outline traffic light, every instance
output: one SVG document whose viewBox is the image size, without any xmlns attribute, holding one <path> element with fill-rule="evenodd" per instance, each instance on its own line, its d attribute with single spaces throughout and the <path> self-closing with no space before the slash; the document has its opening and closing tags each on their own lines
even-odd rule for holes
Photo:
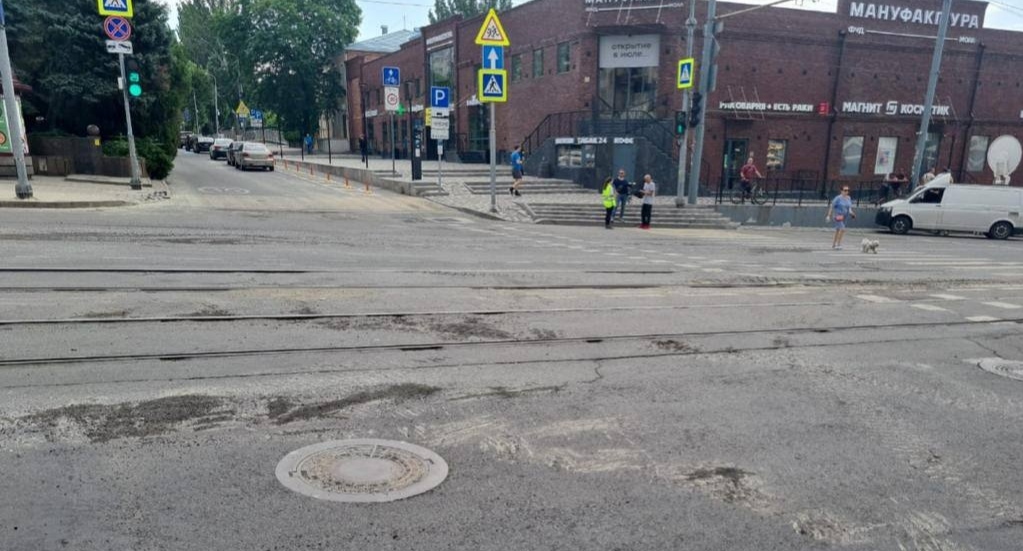
<svg viewBox="0 0 1023 551">
<path fill-rule="evenodd" d="M 687 113 L 684 111 L 676 111 L 675 122 L 675 131 L 676 135 L 682 135 L 686 132 L 687 118 Z"/>
<path fill-rule="evenodd" d="M 128 91 L 130 97 L 135 98 L 141 97 L 143 92 L 141 82 L 141 78 L 138 65 L 134 60 L 128 60 L 126 63 L 126 72 Z"/>
<path fill-rule="evenodd" d="M 702 107 L 703 95 L 699 92 L 695 92 L 692 97 L 689 119 L 689 125 L 693 127 L 698 126 L 701 121 L 703 106 Z"/>
</svg>

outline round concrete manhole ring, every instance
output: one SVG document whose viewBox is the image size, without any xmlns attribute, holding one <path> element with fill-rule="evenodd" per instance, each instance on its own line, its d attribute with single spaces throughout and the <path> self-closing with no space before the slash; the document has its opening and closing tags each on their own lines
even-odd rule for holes
<svg viewBox="0 0 1023 551">
<path fill-rule="evenodd" d="M 375 503 L 399 500 L 427 492 L 442 483 L 448 474 L 448 464 L 435 453 L 419 446 L 403 442 L 375 439 L 355 439 L 319 443 L 296 450 L 285 456 L 277 465 L 276 477 L 286 488 L 319 499 L 342 502 Z"/>
<path fill-rule="evenodd" d="M 996 358 L 981 359 L 978 365 L 982 370 L 998 375 L 1017 380 L 1023 381 L 1023 362 L 1017 361 L 1004 360 Z"/>
</svg>

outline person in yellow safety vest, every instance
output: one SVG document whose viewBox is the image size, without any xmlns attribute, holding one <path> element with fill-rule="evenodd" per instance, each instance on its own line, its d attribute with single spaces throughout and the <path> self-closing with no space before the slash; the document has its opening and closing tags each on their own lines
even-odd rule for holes
<svg viewBox="0 0 1023 551">
<path fill-rule="evenodd" d="M 605 208 L 605 229 L 613 229 L 612 223 L 613 215 L 617 205 L 615 195 L 615 191 L 612 182 L 612 178 L 605 178 L 602 189 L 603 204 Z"/>
</svg>

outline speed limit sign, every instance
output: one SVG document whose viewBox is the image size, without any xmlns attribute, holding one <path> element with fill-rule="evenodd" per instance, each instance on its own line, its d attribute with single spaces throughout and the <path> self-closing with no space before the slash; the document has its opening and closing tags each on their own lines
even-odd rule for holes
<svg viewBox="0 0 1023 551">
<path fill-rule="evenodd" d="M 397 111 L 399 106 L 399 87 L 384 87 L 384 102 L 386 111 L 391 112 Z"/>
</svg>

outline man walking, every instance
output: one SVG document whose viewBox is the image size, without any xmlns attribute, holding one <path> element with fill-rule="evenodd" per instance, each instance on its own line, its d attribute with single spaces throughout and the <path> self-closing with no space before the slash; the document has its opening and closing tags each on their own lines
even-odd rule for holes
<svg viewBox="0 0 1023 551">
<path fill-rule="evenodd" d="M 613 181 L 612 184 L 617 197 L 618 217 L 620 221 L 624 221 L 624 208 L 630 197 L 629 193 L 630 185 L 626 177 L 626 173 L 624 169 L 619 169 L 617 176 Z"/>
<path fill-rule="evenodd" d="M 304 139 L 305 146 L 307 154 L 313 154 L 313 139 L 311 135 L 307 133 Z"/>
<path fill-rule="evenodd" d="M 740 170 L 741 185 L 743 190 L 743 198 L 745 199 L 747 196 L 752 197 L 753 182 L 754 178 L 763 178 L 762 174 L 758 170 L 754 163 L 754 159 L 752 155 L 750 155 L 746 162 Z"/>
<path fill-rule="evenodd" d="M 652 213 L 652 209 L 656 192 L 656 184 L 654 183 L 650 174 L 644 175 L 644 184 L 642 190 L 643 197 L 641 211 L 641 222 L 640 229 L 650 230 Z"/>
<path fill-rule="evenodd" d="M 359 139 L 359 147 L 361 155 L 361 162 L 366 163 L 368 160 L 368 146 L 367 141 L 364 135 L 361 135 Z"/>
<path fill-rule="evenodd" d="M 524 157 L 521 151 L 521 145 L 516 145 L 510 158 L 512 170 L 513 184 L 509 189 L 510 195 L 517 196 L 521 196 L 519 189 L 523 177 Z"/>
</svg>

